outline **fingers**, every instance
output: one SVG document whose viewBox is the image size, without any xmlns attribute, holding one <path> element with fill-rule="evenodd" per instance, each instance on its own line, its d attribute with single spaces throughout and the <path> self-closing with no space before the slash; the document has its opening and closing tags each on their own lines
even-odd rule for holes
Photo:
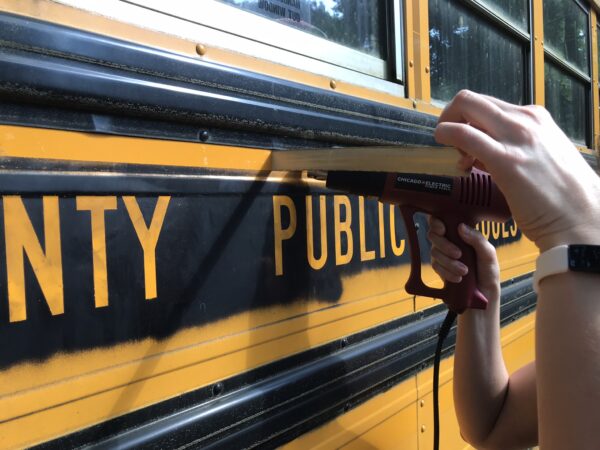
<svg viewBox="0 0 600 450">
<path fill-rule="evenodd" d="M 469 270 L 465 265 L 456 259 L 450 258 L 434 247 L 431 254 L 432 258 L 432 266 L 436 272 L 445 280 L 457 283 L 461 281 L 463 276 L 467 275 Z"/>
<path fill-rule="evenodd" d="M 485 265 L 496 264 L 497 258 L 495 249 L 491 243 L 478 231 L 464 224 L 460 224 L 458 231 L 460 236 L 465 242 L 473 247 L 477 256 L 478 265 Z"/>
<path fill-rule="evenodd" d="M 508 104 L 492 101 L 488 97 L 466 90 L 461 90 L 446 107 L 441 114 L 438 123 L 447 122 L 467 123 L 480 129 L 496 138 L 502 135 L 507 123 L 511 122 L 510 117 L 504 112 Z"/>
<path fill-rule="evenodd" d="M 433 269 L 444 281 L 459 283 L 470 270 L 459 259 L 461 255 L 461 250 L 444 236 L 446 230 L 443 222 L 430 216 L 428 237 L 432 244 L 431 256 Z M 493 287 L 497 284 L 498 270 L 497 258 L 495 249 L 481 233 L 465 224 L 461 224 L 458 229 L 459 234 L 463 241 L 472 247 L 476 253 L 478 270 L 481 286 Z"/>
<path fill-rule="evenodd" d="M 432 244 L 432 249 L 431 253 L 432 261 L 432 266 L 434 270 L 443 280 L 456 283 L 459 283 L 468 272 L 468 268 L 457 259 L 461 257 L 461 252 L 459 248 L 444 237 L 446 231 L 443 222 L 430 216 L 429 221 L 429 228 L 428 237 Z"/>
<path fill-rule="evenodd" d="M 514 112 L 518 111 L 521 107 L 521 106 L 509 103 L 494 97 L 488 95 L 482 94 L 477 94 L 498 106 L 501 109 L 506 112 Z"/>
<path fill-rule="evenodd" d="M 434 134 L 436 141 L 442 144 L 456 147 L 467 153 L 470 157 L 480 161 L 487 167 L 493 166 L 495 162 L 501 161 L 506 151 L 505 147 L 487 134 L 467 124 L 451 122 L 440 122 L 437 126 Z M 463 158 L 458 164 L 469 164 L 469 158 Z"/>
<path fill-rule="evenodd" d="M 429 233 L 433 233 L 442 236 L 444 235 L 446 231 L 444 223 L 440 220 L 432 216 L 428 216 Z"/>
<path fill-rule="evenodd" d="M 457 246 L 451 242 L 442 235 L 431 232 L 427 235 L 432 244 L 434 249 L 436 249 L 445 255 L 453 259 L 457 259 L 461 257 L 462 253 L 458 246 Z"/>
</svg>

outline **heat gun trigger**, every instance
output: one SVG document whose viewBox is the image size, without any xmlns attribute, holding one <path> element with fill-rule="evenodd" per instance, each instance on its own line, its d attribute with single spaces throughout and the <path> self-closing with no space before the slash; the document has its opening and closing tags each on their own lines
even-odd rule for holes
<svg viewBox="0 0 600 450">
<path fill-rule="evenodd" d="M 420 247 L 413 215 L 418 212 L 430 213 L 422 209 L 410 206 L 401 206 L 400 208 L 408 236 L 411 261 L 411 271 L 405 287 L 407 292 L 411 294 L 442 299 L 452 311 L 460 314 L 467 308 L 485 309 L 487 305 L 487 300 L 477 287 L 477 275 L 476 256 L 474 250 L 459 237 L 457 229 L 460 221 L 450 219 L 446 217 L 440 217 L 446 228 L 446 237 L 461 249 L 460 261 L 468 267 L 469 271 L 462 279 L 460 283 L 454 283 L 446 282 L 443 288 L 433 288 L 426 285 L 422 279 L 421 269 L 422 265 Z"/>
</svg>

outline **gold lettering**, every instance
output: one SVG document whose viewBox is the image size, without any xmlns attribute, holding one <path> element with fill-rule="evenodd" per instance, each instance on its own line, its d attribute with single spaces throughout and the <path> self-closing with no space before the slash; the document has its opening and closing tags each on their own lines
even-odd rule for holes
<svg viewBox="0 0 600 450">
<path fill-rule="evenodd" d="M 492 222 L 491 225 L 493 238 L 496 239 L 498 239 L 500 235 L 500 224 L 496 222 Z"/>
<path fill-rule="evenodd" d="M 325 265 L 328 256 L 327 241 L 326 212 L 326 197 L 322 195 L 319 198 L 320 207 L 319 211 L 320 217 L 320 239 L 321 245 L 320 254 L 320 258 L 315 258 L 314 253 L 314 242 L 313 235 L 314 231 L 313 220 L 312 196 L 308 195 L 306 197 L 306 221 L 307 243 L 307 256 L 309 264 L 313 270 L 320 270 Z"/>
<path fill-rule="evenodd" d="M 378 202 L 378 215 L 379 233 L 380 258 L 385 258 L 385 243 L 384 220 L 384 207 L 382 202 Z"/>
<path fill-rule="evenodd" d="M 46 301 L 52 315 L 64 314 L 64 298 L 59 211 L 59 201 L 57 196 L 43 196 L 43 213 L 45 250 L 42 248 L 21 198 L 17 196 L 4 196 L 3 203 L 5 230 L 5 239 L 7 263 L 7 279 L 10 322 L 24 321 L 27 317 L 25 283 L 24 254 L 27 255 Z"/>
<path fill-rule="evenodd" d="M 517 226 L 516 221 L 513 220 L 513 222 L 511 225 L 510 229 L 510 233 L 512 237 L 515 237 L 517 234 L 518 227 Z"/>
<path fill-rule="evenodd" d="M 100 197 L 84 196 L 78 196 L 76 199 L 76 206 L 78 211 L 90 211 L 92 244 L 93 264 L 94 296 L 95 304 L 96 308 L 104 307 L 108 306 L 107 260 L 106 251 L 105 210 L 117 210 L 117 198 L 113 196 Z"/>
<path fill-rule="evenodd" d="M 341 265 L 349 263 L 353 256 L 353 238 L 351 230 L 351 221 L 352 221 L 350 200 L 347 196 L 339 195 L 334 195 L 334 218 L 336 265 Z M 341 236 L 343 232 L 346 236 L 347 240 L 347 252 L 342 254 Z M 345 209 L 345 221 L 341 222 L 341 209 L 342 205 Z"/>
<path fill-rule="evenodd" d="M 479 229 L 483 236 L 488 240 L 489 240 L 490 236 L 490 226 L 489 222 L 485 221 L 483 221 L 480 223 L 480 227 Z"/>
<path fill-rule="evenodd" d="M 502 238 L 507 238 L 509 237 L 509 233 L 507 229 L 506 228 L 506 223 L 503 223 L 502 226 L 502 230 L 501 234 Z"/>
<path fill-rule="evenodd" d="M 364 197 L 359 195 L 359 229 L 360 251 L 360 255 L 361 261 L 375 260 L 375 250 L 366 250 L 365 216 Z"/>
<path fill-rule="evenodd" d="M 297 221 L 296 216 L 296 209 L 292 199 L 287 196 L 274 195 L 273 199 L 274 237 L 275 263 L 276 276 L 283 275 L 282 241 L 292 238 L 296 230 Z M 283 229 L 281 217 L 281 213 L 283 206 L 288 209 L 290 216 L 290 222 L 287 228 Z"/>
<path fill-rule="evenodd" d="M 402 255 L 405 249 L 405 239 L 401 239 L 399 246 L 397 243 L 396 229 L 395 220 L 395 212 L 398 208 L 394 205 L 390 205 L 390 239 L 392 251 L 396 257 Z"/>
<path fill-rule="evenodd" d="M 143 250 L 144 258 L 145 294 L 145 299 L 149 300 L 157 297 L 156 257 L 155 252 L 159 236 L 170 200 L 170 196 L 160 196 L 157 201 L 151 222 L 149 227 L 147 227 L 141 211 L 135 197 L 131 196 L 124 196 L 123 200 Z"/>
</svg>

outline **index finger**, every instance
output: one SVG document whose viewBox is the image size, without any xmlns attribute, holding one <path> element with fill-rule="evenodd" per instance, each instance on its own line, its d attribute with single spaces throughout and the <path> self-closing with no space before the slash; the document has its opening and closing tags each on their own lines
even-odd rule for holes
<svg viewBox="0 0 600 450">
<path fill-rule="evenodd" d="M 491 136 L 492 138 L 497 139 L 504 135 L 507 129 L 512 123 L 511 119 L 505 112 L 508 104 L 501 101 L 497 101 L 493 100 L 489 97 L 466 90 L 462 90 L 455 96 L 442 112 L 437 123 L 448 122 L 467 123 Z"/>
</svg>

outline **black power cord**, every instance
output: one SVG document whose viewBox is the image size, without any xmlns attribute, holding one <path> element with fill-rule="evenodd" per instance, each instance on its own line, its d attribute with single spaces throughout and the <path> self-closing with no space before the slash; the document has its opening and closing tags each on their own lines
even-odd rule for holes
<svg viewBox="0 0 600 450">
<path fill-rule="evenodd" d="M 434 357 L 433 390 L 434 414 L 434 450 L 439 450 L 439 400 L 438 396 L 439 386 L 439 374 L 441 354 L 444 341 L 453 325 L 456 318 L 457 314 L 451 310 L 449 310 L 439 330 L 437 344 Z"/>
</svg>

